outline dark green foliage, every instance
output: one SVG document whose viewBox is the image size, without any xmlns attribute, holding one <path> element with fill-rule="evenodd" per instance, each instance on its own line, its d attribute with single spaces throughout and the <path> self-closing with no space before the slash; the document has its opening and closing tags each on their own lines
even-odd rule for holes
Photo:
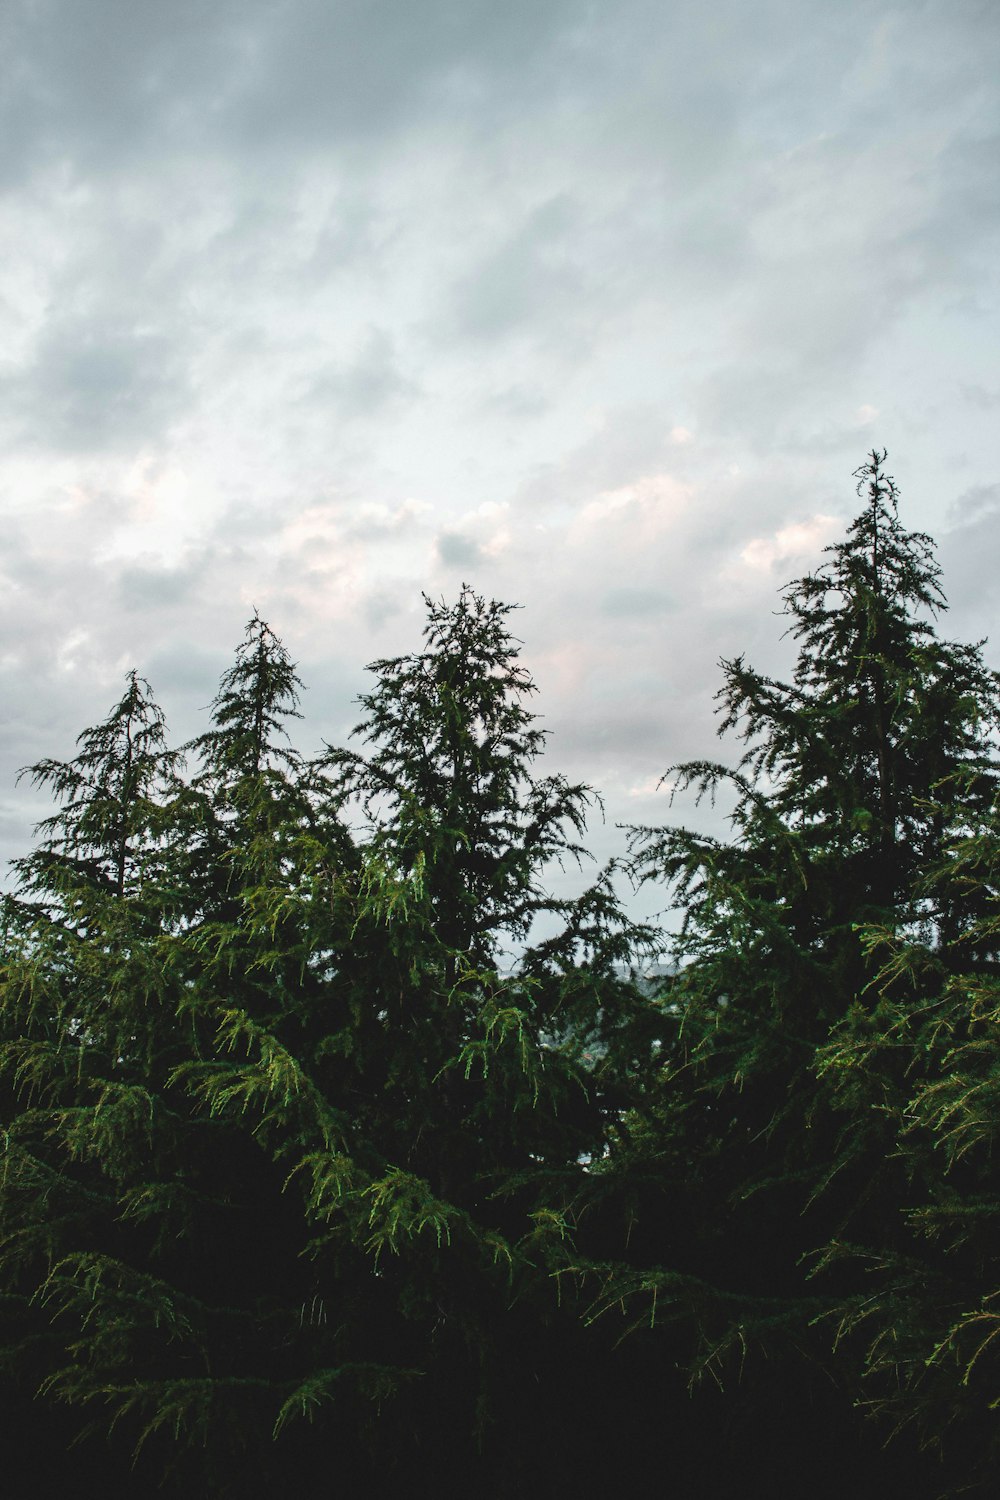
<svg viewBox="0 0 1000 1500">
<path fill-rule="evenodd" d="M 821 569 L 785 589 L 785 612 L 799 652 L 790 684 L 763 677 L 739 659 L 723 662 L 722 732 L 737 731 L 747 746 L 736 771 L 705 760 L 669 772 L 677 790 L 731 793 L 733 837 L 726 842 L 683 828 L 633 830 L 633 857 L 639 878 L 667 881 L 683 920 L 677 951 L 682 969 L 664 997 L 671 1025 L 659 1098 L 631 1118 L 610 1170 L 641 1226 L 626 1264 L 608 1272 L 600 1306 L 631 1305 L 636 1322 L 666 1325 L 694 1380 L 713 1376 L 764 1425 L 773 1415 L 752 1400 L 765 1368 L 781 1369 L 784 1388 L 813 1389 L 815 1402 L 882 1399 L 907 1414 L 906 1389 L 929 1388 L 916 1363 L 942 1361 L 930 1329 L 948 1325 L 939 1278 L 958 1269 L 915 1259 L 915 1239 L 941 1230 L 922 1194 L 950 1196 L 958 1189 L 941 1070 L 966 1101 L 980 1096 L 954 1072 L 960 1059 L 995 1057 L 967 981 L 947 981 L 952 1019 L 927 1014 L 907 967 L 914 955 L 944 974 L 966 954 L 976 968 L 993 955 L 985 925 L 993 888 L 956 872 L 955 847 L 986 827 L 997 791 L 998 680 L 984 667 L 979 649 L 939 641 L 932 623 L 943 602 L 929 538 L 903 530 L 883 454 L 875 453 L 857 476 L 865 507 Z M 953 1414 L 940 1383 L 925 1405 L 925 1434 L 936 1438 Z M 963 1201 L 972 1217 L 984 1215 L 982 1175 Z M 872 1265 L 879 1265 L 886 1288 L 876 1317 Z M 907 1354 L 893 1345 L 908 1324 L 920 1330 Z M 985 1296 L 994 1289 L 981 1261 L 973 1282 Z M 838 1331 L 856 1330 L 851 1353 Z M 936 1476 L 942 1488 L 959 1469 Z"/>
<path fill-rule="evenodd" d="M 250 1406 L 266 1418 L 266 1398 L 282 1367 L 271 1358 L 289 1314 L 274 1299 L 274 1276 L 295 1273 L 293 1239 L 277 1244 L 289 1215 L 281 1195 L 282 1173 L 262 1152 L 249 1131 L 205 1110 L 187 1081 L 187 1069 L 219 1050 L 227 1010 L 252 1005 L 260 990 L 246 981 L 255 960 L 235 938 L 236 921 L 223 930 L 211 892 L 230 892 L 234 836 L 223 842 L 215 832 L 230 810 L 178 781 L 178 758 L 163 750 L 163 724 L 144 684 L 132 676 L 127 696 L 105 723 L 81 737 L 82 754 L 66 767 L 46 762 L 32 771 L 65 798 L 38 852 L 20 865 L 23 895 L 8 902 L 3 979 L 3 1068 L 13 1096 L 5 1144 L 2 1245 L 14 1324 L 23 1343 L 22 1370 L 34 1370 L 47 1396 L 79 1406 L 98 1428 L 113 1422 L 138 1449 L 159 1432 L 202 1440 L 212 1431 L 211 1486 L 223 1493 L 219 1456 Z M 191 851 L 222 850 L 209 881 Z M 247 1234 L 256 1219 L 253 1255 L 246 1255 Z"/>
<path fill-rule="evenodd" d="M 977 648 L 940 641 L 934 624 L 943 602 L 929 538 L 901 527 L 895 487 L 878 452 L 858 474 L 864 510 L 819 568 L 783 595 L 798 662 L 787 684 L 725 661 L 720 726 L 745 742 L 737 769 L 702 760 L 671 771 L 676 790 L 732 799 L 731 838 L 680 828 L 632 830 L 632 874 L 666 884 L 681 918 L 677 971 L 652 994 L 629 975 L 656 937 L 624 916 L 613 865 L 573 899 L 552 895 L 552 866 L 582 869 L 590 788 L 537 771 L 544 744 L 506 607 L 463 588 L 455 604 L 430 601 L 422 650 L 375 664 L 355 747 L 303 761 L 286 738 L 301 686 L 283 645 L 255 614 L 198 739 L 174 753 L 147 684 L 133 673 L 110 716 L 80 737 L 76 758 L 29 768 L 58 802 L 6 903 L 0 987 L 0 1313 L 13 1497 L 82 1488 L 108 1494 L 304 1495 L 592 1496 L 660 1490 L 693 1499 L 932 1496 L 995 1479 L 1000 1327 L 995 1131 L 999 1103 L 998 686 Z"/>
<path fill-rule="evenodd" d="M 342 751 L 329 757 L 345 791 L 362 797 L 375 822 L 372 852 L 400 876 L 412 876 L 420 861 L 422 894 L 439 940 L 472 963 L 497 963 L 499 939 L 524 939 L 537 912 L 553 908 L 540 874 L 552 859 L 578 858 L 583 851 L 572 839 L 583 832 L 589 790 L 558 777 L 534 778 L 533 764 L 543 750 L 545 737 L 525 703 L 535 688 L 517 658 L 517 647 L 506 625 L 512 606 L 485 601 L 465 586 L 454 607 L 427 599 L 426 647 L 421 654 L 373 663 L 379 686 L 360 700 L 367 715 L 356 731 L 374 750 L 368 757 Z"/>
<path fill-rule="evenodd" d="M 817 1263 L 817 1280 L 832 1279 L 842 1290 L 830 1316 L 844 1355 L 860 1370 L 866 1398 L 880 1415 L 897 1427 L 912 1425 L 927 1444 L 990 1483 L 1000 1456 L 1000 1363 L 996 1341 L 1000 1328 L 1000 1178 L 995 1160 L 1000 1109 L 1000 908 L 998 802 L 972 832 L 952 802 L 960 777 L 938 786 L 934 808 L 953 836 L 941 860 L 924 873 L 921 885 L 927 916 L 917 931 L 868 926 L 861 939 L 876 971 L 867 1006 L 853 1005 L 817 1056 L 817 1074 L 849 1128 L 842 1132 L 841 1160 L 847 1168 L 863 1150 L 880 1150 L 897 1162 L 905 1184 L 891 1205 L 899 1216 L 887 1235 L 838 1235 L 825 1246 Z"/>
<path fill-rule="evenodd" d="M 615 981 L 616 967 L 652 936 L 624 919 L 607 870 L 580 897 L 563 901 L 550 894 L 545 879 L 553 865 L 579 864 L 586 854 L 579 842 L 592 792 L 559 776 L 536 777 L 533 769 L 546 740 L 526 704 L 536 688 L 518 661 L 518 644 L 506 628 L 511 606 L 486 601 L 465 587 L 453 607 L 427 599 L 426 647 L 420 654 L 372 664 L 379 686 L 361 700 L 367 715 L 355 732 L 372 748 L 369 754 L 331 750 L 324 762 L 341 796 L 360 798 L 371 821 L 364 842 L 364 914 L 373 920 L 379 954 L 392 954 L 393 916 L 405 909 L 406 962 L 438 991 L 415 1006 L 436 1059 L 428 1076 L 459 1068 L 465 1083 L 479 1077 L 478 1090 L 495 1100 L 486 1112 L 508 1114 L 519 1098 L 536 1119 L 543 1095 L 567 1093 L 566 1111 L 585 1098 L 577 1062 L 569 1064 L 572 1042 L 589 1032 L 600 1047 L 628 1029 L 630 1000 Z M 598 1145 L 593 1135 L 572 1142 L 572 1156 Z M 531 942 L 539 918 L 547 922 L 546 934 Z M 602 1131 L 599 1114 L 588 1129 Z"/>
<path fill-rule="evenodd" d="M 134 671 L 128 675 L 127 691 L 103 723 L 79 735 L 79 753 L 70 764 L 46 759 L 23 771 L 35 785 L 49 787 L 61 808 L 39 825 L 40 844 L 35 853 L 15 863 L 24 889 L 45 898 L 83 896 L 87 890 L 124 897 L 149 882 L 157 850 L 167 826 L 162 809 L 164 791 L 179 759 L 166 748 L 164 722 L 147 683 Z"/>
<path fill-rule="evenodd" d="M 370 757 L 331 752 L 308 766 L 286 744 L 283 725 L 297 707 L 298 682 L 282 645 L 256 616 L 213 705 L 211 729 L 187 747 L 192 776 L 164 749 L 162 720 L 138 678 L 109 720 L 83 736 L 77 761 L 32 770 L 67 800 L 22 868 L 23 891 L 8 903 L 2 993 L 8 1124 L 0 1236 L 14 1374 L 116 1433 L 179 1486 L 241 1496 L 284 1487 L 325 1494 L 324 1455 L 338 1453 L 340 1480 L 378 1494 L 418 1461 L 440 1484 L 506 1493 L 538 1440 L 525 1381 L 551 1357 L 552 1327 L 572 1324 L 545 1273 L 544 1254 L 585 1154 L 601 1150 L 624 1084 L 614 1081 L 638 1001 L 612 964 L 638 936 L 618 911 L 608 874 L 578 904 L 548 897 L 543 866 L 556 855 L 578 856 L 588 789 L 531 774 L 543 741 L 522 701 L 533 690 L 504 624 L 507 611 L 464 590 L 456 606 L 431 605 L 426 652 L 375 666 L 379 686 L 364 701 Z M 504 945 L 524 938 L 537 911 L 564 925 L 512 972 Z M 577 1018 L 607 1041 L 598 1079 L 577 1035 Z M 352 836 L 342 808 L 367 803 L 370 826 Z"/>
</svg>

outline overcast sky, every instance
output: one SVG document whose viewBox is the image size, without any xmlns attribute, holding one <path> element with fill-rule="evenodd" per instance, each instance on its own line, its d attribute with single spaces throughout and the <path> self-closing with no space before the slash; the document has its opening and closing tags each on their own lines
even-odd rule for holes
<svg viewBox="0 0 1000 1500">
<path fill-rule="evenodd" d="M 285 640 L 309 686 L 300 747 L 343 738 L 371 658 L 419 647 L 423 591 L 453 597 L 462 582 L 525 608 L 516 618 L 550 738 L 549 767 L 590 779 L 606 794 L 610 820 L 660 821 L 669 814 L 654 782 L 673 760 L 716 751 L 712 707 L 720 655 L 780 665 L 778 587 L 814 563 L 856 510 L 851 474 L 873 445 L 888 447 L 906 521 L 938 538 L 955 638 L 1000 632 L 1000 393 L 998 299 L 1000 10 L 993 0 L 686 0 L 212 0 L 3 0 L 0 11 L 0 505 L 2 509 L 0 855 L 22 853 L 43 806 L 14 772 L 40 755 L 70 756 L 77 731 L 106 713 L 133 664 L 151 679 L 178 740 L 194 732 L 254 606 Z"/>
</svg>

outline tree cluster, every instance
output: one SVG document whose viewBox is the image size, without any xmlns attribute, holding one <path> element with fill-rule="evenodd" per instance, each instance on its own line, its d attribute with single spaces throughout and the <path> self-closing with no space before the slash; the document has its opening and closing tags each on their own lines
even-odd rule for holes
<svg viewBox="0 0 1000 1500">
<path fill-rule="evenodd" d="M 930 538 L 902 528 L 895 486 L 877 451 L 858 474 L 862 509 L 844 539 L 783 595 L 798 660 L 787 684 L 724 660 L 720 727 L 744 743 L 735 769 L 707 759 L 671 769 L 676 789 L 733 799 L 728 839 L 680 826 L 631 829 L 627 853 L 572 898 L 552 893 L 554 866 L 586 867 L 586 818 L 596 794 L 538 767 L 544 744 L 506 606 L 463 588 L 454 604 L 429 600 L 422 649 L 375 664 L 352 747 L 303 759 L 288 738 L 301 686 L 283 645 L 255 615 L 214 700 L 207 732 L 174 750 L 149 685 L 134 671 L 109 717 L 81 735 L 72 761 L 42 760 L 27 772 L 56 802 L 5 903 L 0 961 L 0 1322 L 12 1500 L 72 1486 L 127 1500 L 155 1490 L 222 1497 L 435 1494 L 491 1497 L 656 1492 L 723 1500 L 749 1489 L 783 1497 L 988 1492 L 997 1479 L 1000 1389 L 1000 1195 L 994 1141 L 1000 1119 L 1000 687 L 978 647 L 941 641 L 935 624 L 944 602 Z M 669 976 L 644 982 L 641 967 L 668 939 L 630 920 L 620 898 L 623 876 L 660 885 L 678 914 Z"/>
</svg>

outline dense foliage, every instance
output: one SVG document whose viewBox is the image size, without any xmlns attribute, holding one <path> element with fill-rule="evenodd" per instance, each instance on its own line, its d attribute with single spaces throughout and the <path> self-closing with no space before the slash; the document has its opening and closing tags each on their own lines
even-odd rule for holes
<svg viewBox="0 0 1000 1500">
<path fill-rule="evenodd" d="M 788 684 L 725 661 L 721 728 L 744 737 L 739 766 L 696 761 L 669 773 L 676 789 L 732 795 L 732 836 L 724 841 L 684 827 L 632 830 L 633 877 L 664 883 L 681 917 L 674 974 L 655 988 L 636 976 L 658 937 L 627 920 L 612 867 L 570 899 L 550 891 L 553 865 L 585 866 L 589 788 L 537 771 L 544 744 L 506 607 L 464 588 L 454 604 L 429 600 L 423 649 L 376 663 L 353 744 L 304 761 L 286 737 L 301 687 L 282 644 L 256 615 L 220 685 L 206 733 L 176 752 L 147 683 L 133 672 L 110 716 L 81 735 L 75 759 L 28 768 L 57 801 L 6 902 L 0 993 L 0 1240 L 5 1394 L 27 1497 L 73 1484 L 121 1497 L 165 1493 L 532 1495 L 668 1488 L 684 1496 L 936 1494 L 995 1482 L 1000 1318 L 994 1130 L 1000 1102 L 997 684 L 977 648 L 940 641 L 934 622 L 944 604 L 930 539 L 901 527 L 895 487 L 876 452 L 859 474 L 863 511 L 820 568 L 784 593 L 798 658 Z"/>
<path fill-rule="evenodd" d="M 6 910 L 2 1061 L 9 1088 L 2 1226 L 14 1373 L 121 1433 L 139 1451 L 161 1440 L 155 1462 L 220 1494 L 243 1495 L 290 1481 L 324 1494 L 323 1453 L 371 1493 L 418 1461 L 445 1486 L 488 1464 L 489 1486 L 506 1494 L 527 1458 L 517 1438 L 528 1366 L 543 1353 L 559 1304 L 538 1247 L 559 1230 L 552 1188 L 605 1150 L 609 1129 L 629 1098 L 636 997 L 614 966 L 644 938 L 620 913 L 608 872 L 573 902 L 548 895 L 543 870 L 554 858 L 577 858 L 589 790 L 533 771 L 544 741 L 525 702 L 532 689 L 505 623 L 509 610 L 464 591 L 453 607 L 430 603 L 425 651 L 373 665 L 378 687 L 363 700 L 365 754 L 334 750 L 305 765 L 283 732 L 299 698 L 294 668 L 266 624 L 255 617 L 213 704 L 211 729 L 185 749 L 193 774 L 165 747 L 163 719 L 137 676 L 107 720 L 82 735 L 76 760 L 31 768 L 60 800 Z M 351 831 L 341 812 L 361 801 L 369 820 Z M 531 946 L 532 920 L 550 918 L 544 942 Z M 524 950 L 515 973 L 505 959 L 512 940 Z M 582 1040 L 603 1056 L 595 1071 Z"/>
<path fill-rule="evenodd" d="M 627 1121 L 612 1173 L 644 1229 L 640 1253 L 605 1269 L 602 1300 L 632 1305 L 634 1320 L 665 1325 L 694 1381 L 712 1376 L 734 1394 L 731 1402 L 774 1447 L 788 1447 L 788 1417 L 804 1404 L 818 1471 L 832 1476 L 833 1493 L 865 1482 L 860 1473 L 843 1477 L 845 1447 L 857 1423 L 840 1398 L 884 1412 L 946 1458 L 931 1484 L 988 1482 L 993 1460 L 977 1446 L 996 1439 L 997 1365 L 986 1356 L 999 1268 L 988 1239 L 998 1206 L 987 1081 L 997 1068 L 995 865 L 990 864 L 998 791 L 999 684 L 975 647 L 942 642 L 933 624 L 944 603 L 929 537 L 901 527 L 894 483 L 877 452 L 857 475 L 864 508 L 819 570 L 785 589 L 785 615 L 799 650 L 791 683 L 764 678 L 739 658 L 723 662 L 721 733 L 737 731 L 746 748 L 736 769 L 705 760 L 672 768 L 675 788 L 731 795 L 733 836 L 727 842 L 684 827 L 632 830 L 633 866 L 641 879 L 666 881 L 682 920 L 662 1088 Z M 970 1430 L 950 1444 L 947 1430 L 963 1412 Z"/>
</svg>

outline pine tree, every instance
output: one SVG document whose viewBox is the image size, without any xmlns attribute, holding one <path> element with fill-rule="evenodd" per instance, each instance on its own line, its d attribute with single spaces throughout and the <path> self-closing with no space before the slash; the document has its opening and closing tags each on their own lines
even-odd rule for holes
<svg viewBox="0 0 1000 1500">
<path fill-rule="evenodd" d="M 826 1412 L 827 1476 L 833 1486 L 860 1482 L 838 1470 L 846 1408 L 825 1403 L 823 1388 L 862 1398 L 857 1375 L 830 1353 L 829 1314 L 843 1283 L 810 1274 L 825 1248 L 848 1239 L 872 1246 L 899 1246 L 909 1170 L 886 1132 L 878 1098 L 849 1100 L 833 1086 L 829 1047 L 848 1025 L 882 1031 L 878 954 L 863 934 L 876 928 L 938 951 L 978 931 L 987 895 L 958 880 L 934 884 L 956 837 L 982 830 L 996 792 L 997 679 L 983 664 L 980 648 L 940 641 L 933 624 L 944 603 L 929 537 L 903 529 L 884 453 L 873 452 L 856 477 L 864 508 L 821 567 L 784 590 L 785 615 L 799 651 L 791 683 L 762 676 L 739 658 L 723 661 L 720 733 L 738 732 L 746 747 L 736 770 L 705 759 L 669 771 L 675 790 L 732 797 L 732 838 L 720 839 L 683 827 L 633 829 L 634 867 L 640 879 L 666 882 L 683 920 L 676 950 L 681 969 L 665 995 L 664 1075 L 658 1101 L 627 1119 L 612 1168 L 640 1223 L 624 1268 L 608 1276 L 603 1306 L 625 1299 L 636 1321 L 672 1326 L 675 1349 L 696 1380 L 709 1373 L 734 1392 L 726 1410 L 761 1433 L 769 1430 L 768 1399 Z"/>
<path fill-rule="evenodd" d="M 175 1023 L 176 987 L 160 946 L 172 920 L 167 845 L 179 758 L 166 747 L 164 721 L 147 684 L 133 671 L 125 694 L 105 720 L 79 737 L 79 754 L 70 762 L 43 760 L 23 774 L 54 790 L 60 809 L 40 825 L 39 847 L 14 865 L 21 881 L 18 894 L 5 900 L 0 1029 L 5 1121 L 0 1250 L 12 1335 L 7 1348 L 21 1382 L 40 1383 L 49 1396 L 88 1403 L 107 1395 L 107 1382 L 156 1325 L 165 1340 L 179 1318 L 143 1274 L 128 1250 L 131 1241 L 166 1244 L 187 1225 L 192 1197 L 172 1174 L 173 1147 L 183 1127 L 167 1080 L 187 1047 Z"/>
<path fill-rule="evenodd" d="M 518 659 L 519 646 L 506 625 L 513 607 L 484 599 L 465 586 L 454 606 L 427 599 L 426 648 L 418 654 L 372 663 L 379 685 L 360 700 L 367 715 L 354 732 L 374 748 L 370 754 L 333 750 L 325 761 L 344 796 L 360 800 L 371 819 L 365 857 L 387 892 L 405 897 L 422 915 L 445 992 L 463 975 L 472 977 L 467 1015 L 450 1003 L 450 1044 L 465 1045 L 467 1027 L 478 1027 L 476 974 L 518 973 L 516 991 L 536 1050 L 545 1036 L 582 1032 L 581 1019 L 566 983 L 585 969 L 592 994 L 588 1024 L 613 1030 L 613 1014 L 601 1015 L 594 997 L 622 965 L 650 935 L 626 919 L 615 897 L 612 871 L 604 871 L 579 897 L 558 899 L 546 884 L 555 866 L 580 865 L 586 854 L 580 843 L 593 790 L 557 775 L 538 777 L 533 769 L 547 738 L 527 705 L 536 688 Z M 547 932 L 531 940 L 538 919 L 547 919 Z"/>
<path fill-rule="evenodd" d="M 551 1385 L 541 1393 L 538 1370 L 554 1358 L 546 1323 L 558 1322 L 554 1288 L 545 1290 L 547 1241 L 564 1235 L 587 1158 L 603 1154 L 609 1130 L 628 1096 L 632 1063 L 649 1045 L 640 998 L 617 970 L 649 936 L 623 916 L 607 871 L 576 899 L 554 898 L 546 883 L 553 863 L 578 863 L 590 789 L 534 772 L 546 738 L 527 705 L 534 690 L 507 624 L 512 607 L 483 599 L 465 586 L 454 604 L 428 600 L 424 651 L 372 664 L 378 685 L 361 699 L 365 715 L 357 730 L 369 752 L 331 751 L 324 762 L 343 796 L 362 803 L 370 822 L 362 843 L 362 921 L 341 977 L 353 970 L 365 998 L 349 1043 L 355 1057 L 367 1037 L 365 1138 L 379 1144 L 388 1173 L 372 1182 L 374 1240 L 398 1253 L 409 1305 L 432 1308 L 443 1346 L 453 1351 L 428 1389 L 453 1402 L 457 1392 L 478 1392 L 480 1434 L 499 1484 L 543 1444 L 537 1407 L 553 1400 Z M 424 1220 L 445 1238 L 445 1256 L 404 1253 L 404 1237 L 419 1235 Z M 532 943 L 537 918 L 548 918 L 549 932 Z M 530 1379 L 534 1410 L 524 1407 L 525 1380 Z M 382 1223 L 382 1197 L 395 1216 Z"/>
<path fill-rule="evenodd" d="M 898 1429 L 914 1431 L 922 1444 L 941 1457 L 951 1492 L 993 1492 L 1000 1449 L 1000 1357 L 1000 1264 L 995 1237 L 1000 1198 L 995 1146 L 1000 1068 L 1000 799 L 974 824 L 954 802 L 967 788 L 964 774 L 938 785 L 932 807 L 950 836 L 938 860 L 920 875 L 925 918 L 919 927 L 867 926 L 859 934 L 875 971 L 865 1003 L 854 1003 L 817 1054 L 817 1075 L 843 1121 L 843 1158 L 879 1151 L 899 1162 L 898 1190 L 888 1204 L 888 1233 L 850 1226 L 824 1244 L 815 1259 L 816 1283 L 836 1289 L 828 1321 L 836 1330 L 839 1352 L 871 1410 Z"/>
<path fill-rule="evenodd" d="M 288 746 L 283 725 L 297 708 L 298 680 L 282 645 L 256 616 L 213 705 L 211 728 L 185 749 L 195 768 L 186 781 L 144 689 L 135 702 L 149 720 L 140 770 L 121 747 L 137 740 L 120 712 L 80 738 L 84 755 L 66 767 L 43 761 L 34 775 L 72 793 L 43 847 L 22 864 L 26 888 L 10 902 L 0 997 L 5 1032 L 0 1067 L 9 1087 L 4 1187 L 0 1193 L 0 1269 L 25 1331 L 15 1365 L 145 1454 L 137 1485 L 165 1464 L 167 1485 L 241 1497 L 287 1488 L 322 1494 L 331 1453 L 343 1483 L 375 1495 L 397 1490 L 415 1464 L 444 1492 L 502 1493 L 527 1483 L 531 1464 L 553 1473 L 561 1450 L 542 1414 L 565 1411 L 561 1383 L 548 1374 L 577 1338 L 569 1298 L 561 1311 L 546 1257 L 562 1234 L 589 1155 L 600 1154 L 629 1086 L 625 1061 L 637 1045 L 636 996 L 614 967 L 633 939 L 606 874 L 578 902 L 552 899 L 543 883 L 547 860 L 578 855 L 587 790 L 531 771 L 543 741 L 522 701 L 532 689 L 504 623 L 506 609 L 464 592 L 456 607 L 431 605 L 427 651 L 376 667 L 380 684 L 365 701 L 370 756 L 331 752 L 309 766 Z M 536 911 L 563 922 L 511 972 L 505 944 L 525 939 Z M 349 800 L 374 796 L 370 829 L 353 838 L 344 819 Z M 582 1030 L 603 1040 L 598 1062 L 586 1058 Z"/>
<path fill-rule="evenodd" d="M 24 890 L 44 896 L 53 891 L 83 894 L 88 890 L 123 898 L 148 882 L 150 860 L 157 849 L 163 826 L 162 793 L 179 759 L 166 748 L 164 721 L 148 683 L 134 671 L 128 674 L 126 692 L 103 722 L 78 736 L 79 752 L 71 763 L 45 759 L 19 773 L 38 787 L 50 787 L 60 809 L 39 825 L 40 843 L 34 854 L 15 862 Z"/>
<path fill-rule="evenodd" d="M 258 1493 L 275 1479 L 266 1445 L 241 1464 L 248 1433 L 270 1431 L 283 1404 L 313 1370 L 312 1332 L 300 1332 L 313 1278 L 302 1257 L 309 1225 L 283 1187 L 287 1174 L 247 1097 L 247 1068 L 233 1068 L 233 1049 L 249 1052 L 272 1088 L 297 1089 L 297 1064 L 261 1024 L 304 1005 L 320 983 L 305 961 L 309 936 L 272 920 L 278 899 L 301 907 L 317 861 L 308 815 L 312 805 L 279 734 L 295 682 L 287 656 L 257 618 L 213 708 L 213 729 L 190 749 L 200 758 L 196 776 L 185 784 L 146 685 L 132 673 L 127 695 L 104 723 L 80 736 L 81 753 L 68 765 L 44 760 L 31 770 L 37 783 L 53 785 L 64 806 L 42 826 L 42 846 L 19 864 L 22 891 L 8 902 L 2 983 L 3 1043 L 0 1063 L 8 1089 L 0 1259 L 21 1344 L 13 1352 L 23 1379 L 34 1373 L 46 1394 L 88 1412 L 95 1432 L 112 1425 L 184 1487 L 192 1477 L 218 1495 Z M 306 1089 L 308 1124 L 330 1111 Z M 245 1094 L 233 1109 L 218 1086 L 220 1076 Z"/>
</svg>

